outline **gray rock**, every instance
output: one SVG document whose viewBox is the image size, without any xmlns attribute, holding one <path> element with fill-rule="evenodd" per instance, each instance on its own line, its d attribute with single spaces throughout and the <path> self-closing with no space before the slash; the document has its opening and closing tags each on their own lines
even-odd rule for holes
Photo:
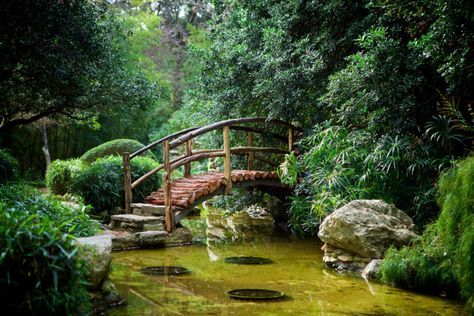
<svg viewBox="0 0 474 316">
<path fill-rule="evenodd" d="M 164 247 L 166 243 L 169 234 L 165 231 L 144 231 L 146 232 L 142 232 L 138 233 L 140 246 L 142 248 L 151 248 Z"/>
<path fill-rule="evenodd" d="M 114 251 L 117 250 L 135 249 L 140 247 L 138 234 L 121 234 L 119 235 L 114 235 L 112 238 L 112 246 Z"/>
<path fill-rule="evenodd" d="M 386 250 L 392 245 L 399 247 L 408 244 L 416 235 L 413 230 L 414 226 L 413 222 L 408 215 L 391 204 L 388 204 L 381 200 L 355 200 L 340 208 L 325 218 L 321 224 L 318 235 L 320 239 L 333 248 L 338 248 L 343 250 L 348 253 L 364 258 L 382 258 Z"/>
<path fill-rule="evenodd" d="M 110 236 L 102 235 L 98 236 L 79 238 L 75 241 L 78 243 L 80 250 L 79 252 L 81 257 L 86 261 L 88 271 L 87 278 L 90 285 L 90 289 L 98 289 L 102 284 L 105 279 L 107 279 L 110 267 L 112 256 L 111 254 L 112 250 L 112 241 Z"/>
<path fill-rule="evenodd" d="M 165 210 L 164 206 L 142 203 L 133 203 L 132 202 L 131 207 L 133 209 L 133 213 L 137 215 L 156 216 L 164 216 L 165 214 Z"/>
<path fill-rule="evenodd" d="M 377 279 L 378 271 L 379 273 L 381 262 L 382 264 L 382 259 L 373 259 L 364 269 L 362 272 L 362 276 L 367 279 L 369 278 L 372 279 Z"/>
<path fill-rule="evenodd" d="M 164 231 L 164 225 L 161 223 L 157 224 L 144 224 L 143 226 L 143 230 L 146 231 Z"/>
</svg>

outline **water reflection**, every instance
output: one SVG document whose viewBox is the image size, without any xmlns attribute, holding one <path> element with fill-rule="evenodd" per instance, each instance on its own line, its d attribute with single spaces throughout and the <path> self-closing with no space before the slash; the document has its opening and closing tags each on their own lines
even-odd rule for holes
<svg viewBox="0 0 474 316">
<path fill-rule="evenodd" d="M 129 305 L 123 309 L 111 311 L 111 315 L 186 315 L 205 314 L 228 315 L 389 315 L 467 315 L 462 302 L 445 300 L 437 297 L 425 296 L 397 289 L 381 284 L 368 282 L 360 278 L 339 274 L 325 268 L 322 263 L 321 244 L 316 240 L 292 240 L 285 238 L 274 238 L 236 244 L 213 244 L 155 250 L 132 251 L 115 253 L 112 277 L 118 288 L 128 299 Z M 230 299 L 225 292 L 240 288 L 265 288 L 282 292 L 293 298 L 279 302 L 241 302 Z M 148 276 L 140 273 L 139 268 L 158 265 L 176 265 L 185 267 L 193 272 L 189 275 L 173 276 Z M 270 265 L 233 265 L 224 263 L 223 258 L 243 255 L 270 258 L 275 262 Z"/>
</svg>

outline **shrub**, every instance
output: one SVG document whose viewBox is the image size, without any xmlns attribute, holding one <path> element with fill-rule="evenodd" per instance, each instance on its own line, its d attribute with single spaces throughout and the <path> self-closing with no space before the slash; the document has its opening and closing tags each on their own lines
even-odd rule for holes
<svg viewBox="0 0 474 316">
<path fill-rule="evenodd" d="M 87 152 L 82 155 L 81 159 L 87 163 L 91 163 L 100 158 L 112 155 L 121 155 L 125 152 L 132 153 L 144 147 L 144 145 L 139 142 L 135 140 L 127 139 L 116 139 L 104 143 L 87 151 Z M 148 152 L 147 155 L 151 158 L 155 158 L 152 153 Z"/>
<path fill-rule="evenodd" d="M 9 154 L 9 152 L 3 149 L 0 149 L 0 184 L 6 183 L 8 181 L 18 178 L 19 174 L 19 165 L 18 161 Z"/>
<path fill-rule="evenodd" d="M 88 236 L 94 234 L 98 226 L 95 222 L 91 221 L 82 209 L 72 210 L 61 205 L 60 201 L 54 198 L 44 196 L 35 189 L 26 185 L 5 185 L 0 187 L 0 301 L 4 309 L 11 313 L 21 315 L 62 315 L 81 314 L 87 312 L 88 300 L 84 281 L 86 273 L 85 265 L 78 257 L 76 248 L 73 242 L 74 236 Z"/>
<path fill-rule="evenodd" d="M 83 197 L 86 203 L 91 204 L 96 211 L 107 209 L 123 205 L 124 197 L 123 170 L 123 163 L 121 157 L 113 156 L 104 158 L 100 158 L 82 171 L 77 177 L 72 188 L 73 192 Z M 132 178 L 132 182 L 159 165 L 152 159 L 145 157 L 135 157 L 131 162 Z M 141 201 L 151 192 L 158 189 L 160 184 L 160 178 L 158 174 L 155 174 L 138 186 L 133 192 L 133 197 L 134 201 Z"/>
<path fill-rule="evenodd" d="M 48 187 L 53 194 L 63 195 L 70 192 L 72 184 L 76 176 L 84 169 L 85 165 L 83 161 L 79 159 L 73 159 L 69 160 L 56 160 L 52 162 L 48 168 L 46 175 L 46 183 Z"/>
<path fill-rule="evenodd" d="M 438 292 L 443 291 L 451 295 L 459 293 L 463 298 L 470 300 L 471 304 L 474 302 L 474 236 L 474 178 L 474 157 L 470 157 L 460 162 L 454 168 L 443 174 L 439 182 L 439 192 L 438 201 L 442 210 L 438 220 L 426 229 L 420 241 L 416 242 L 414 246 L 404 248 L 398 251 L 393 249 L 389 251 L 381 266 L 381 279 L 403 287 L 414 288 L 429 292 Z M 470 306 L 474 313 L 474 305 Z"/>
</svg>

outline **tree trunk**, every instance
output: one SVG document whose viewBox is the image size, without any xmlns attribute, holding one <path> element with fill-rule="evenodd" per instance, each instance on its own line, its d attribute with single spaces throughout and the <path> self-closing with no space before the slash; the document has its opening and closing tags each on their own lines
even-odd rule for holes
<svg viewBox="0 0 474 316">
<path fill-rule="evenodd" d="M 51 157 L 49 148 L 47 132 L 47 128 L 46 123 L 41 122 L 38 126 L 37 126 L 41 134 L 43 145 L 42 150 L 45 158 L 46 166 L 46 171 L 51 163 Z"/>
</svg>

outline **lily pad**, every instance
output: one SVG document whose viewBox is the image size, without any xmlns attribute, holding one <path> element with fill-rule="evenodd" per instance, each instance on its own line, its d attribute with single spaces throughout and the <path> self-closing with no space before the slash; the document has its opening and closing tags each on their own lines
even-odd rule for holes
<svg viewBox="0 0 474 316">
<path fill-rule="evenodd" d="M 239 264 L 249 265 L 253 265 L 270 264 L 274 262 L 271 259 L 267 258 L 248 256 L 239 256 L 237 257 L 228 257 L 224 259 L 225 264 L 226 263 Z"/>
<path fill-rule="evenodd" d="M 286 295 L 283 293 L 278 291 L 266 289 L 235 289 L 226 292 L 232 298 L 238 299 L 253 300 L 270 300 L 283 298 Z"/>
<path fill-rule="evenodd" d="M 178 275 L 189 274 L 190 272 L 191 271 L 186 268 L 178 266 L 154 266 L 150 267 L 145 267 L 140 269 L 140 272 L 144 274 L 151 275 Z"/>
</svg>

